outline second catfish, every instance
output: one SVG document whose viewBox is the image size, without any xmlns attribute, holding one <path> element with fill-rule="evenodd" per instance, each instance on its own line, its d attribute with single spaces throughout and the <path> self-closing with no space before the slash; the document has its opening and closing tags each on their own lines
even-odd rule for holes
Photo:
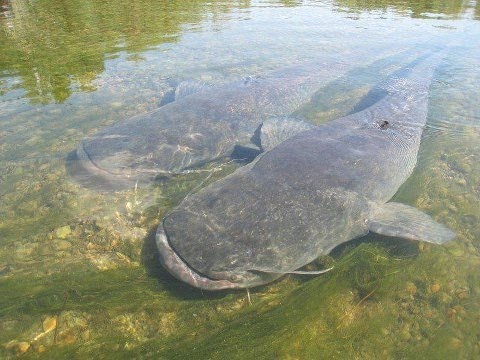
<svg viewBox="0 0 480 360">
<path fill-rule="evenodd" d="M 246 288 L 270 282 L 287 273 L 293 272 L 341 244 L 354 238 L 366 235 L 370 231 L 385 235 L 440 244 L 456 236 L 451 230 L 433 220 L 430 216 L 408 205 L 389 201 L 411 174 L 416 164 L 422 133 L 427 117 L 429 90 L 434 71 L 441 59 L 441 52 L 420 59 L 400 77 L 391 79 L 383 85 L 387 95 L 373 105 L 364 110 L 300 133 L 268 150 L 253 162 L 183 200 L 181 204 L 167 215 L 158 229 L 156 239 L 162 265 L 175 277 L 196 287 L 212 290 L 231 288 Z M 272 143 L 262 137 L 262 143 Z"/>
</svg>

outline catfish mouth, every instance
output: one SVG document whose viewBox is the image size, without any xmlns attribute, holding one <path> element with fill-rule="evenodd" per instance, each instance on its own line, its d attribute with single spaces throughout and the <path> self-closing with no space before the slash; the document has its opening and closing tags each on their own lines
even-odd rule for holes
<svg viewBox="0 0 480 360">
<path fill-rule="evenodd" d="M 83 141 L 78 145 L 77 149 L 71 152 L 67 156 L 65 165 L 68 175 L 77 183 L 85 188 L 103 191 L 115 191 L 128 189 L 134 187 L 137 182 L 136 177 L 131 177 L 125 174 L 117 174 L 109 171 L 101 167 L 92 160 L 84 147 Z"/>
<path fill-rule="evenodd" d="M 80 185 L 86 188 L 103 191 L 121 191 L 134 188 L 134 187 L 146 185 L 154 182 L 158 179 L 163 179 L 177 174 L 176 172 L 147 169 L 136 170 L 127 168 L 123 169 L 120 166 L 116 172 L 104 167 L 92 158 L 85 146 L 83 139 L 78 145 L 76 149 L 68 154 L 66 160 L 66 165 L 67 173 Z"/>
<path fill-rule="evenodd" d="M 217 290 L 239 288 L 245 287 L 240 283 L 236 283 L 226 280 L 214 280 L 198 273 L 194 270 L 176 254 L 174 250 L 170 245 L 162 224 L 157 228 L 156 238 L 156 242 L 160 255 L 160 261 L 163 267 L 172 275 L 177 279 L 189 284 L 189 285 L 206 290 Z"/>
<path fill-rule="evenodd" d="M 86 143 L 83 139 L 78 145 L 76 149 L 68 154 L 66 160 L 67 173 L 79 184 L 86 188 L 104 191 L 121 191 L 138 186 L 147 185 L 155 182 L 164 180 L 174 176 L 186 174 L 195 171 L 194 168 L 202 166 L 211 161 L 201 161 L 183 168 L 163 169 L 157 166 L 136 167 L 122 166 L 118 166 L 112 169 L 106 168 L 93 157 L 91 155 L 86 147 Z M 125 160 L 125 164 L 130 164 L 130 160 Z M 105 163 L 105 158 L 101 160 Z"/>
</svg>

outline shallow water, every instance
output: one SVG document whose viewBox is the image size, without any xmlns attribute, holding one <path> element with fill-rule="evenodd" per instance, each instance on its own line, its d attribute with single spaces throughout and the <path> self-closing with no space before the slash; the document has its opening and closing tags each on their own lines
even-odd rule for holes
<svg viewBox="0 0 480 360">
<path fill-rule="evenodd" d="M 312 358 L 445 358 L 472 359 L 480 357 L 480 165 L 480 42 L 480 6 L 471 1 L 302 1 L 75 1 L 23 1 L 0 1 L 0 357 L 49 358 L 130 358 L 134 357 L 175 358 L 307 359 Z M 455 241 L 440 246 L 370 235 L 341 246 L 317 262 L 322 266 L 335 265 L 335 270 L 318 277 L 286 276 L 275 283 L 251 290 L 251 305 L 244 291 L 203 293 L 171 278 L 158 264 L 152 236 L 163 214 L 180 202 L 185 195 L 205 185 L 205 173 L 180 176 L 144 189 L 102 194 L 76 185 L 65 172 L 65 158 L 81 139 L 123 119 L 157 108 L 180 81 L 190 79 L 217 85 L 304 61 L 338 59 L 351 65 L 352 70 L 321 87 L 313 99 L 294 114 L 317 124 L 348 114 L 373 101 L 368 95 L 375 85 L 429 49 L 448 48 L 447 55 L 437 70 L 431 92 L 428 117 L 416 170 L 394 199 L 420 208 L 458 233 Z M 219 164 L 209 181 L 223 177 L 241 164 Z"/>
</svg>

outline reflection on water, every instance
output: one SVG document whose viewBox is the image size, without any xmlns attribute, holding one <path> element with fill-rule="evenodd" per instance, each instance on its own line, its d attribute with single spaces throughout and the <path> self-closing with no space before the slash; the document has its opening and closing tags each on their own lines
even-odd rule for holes
<svg viewBox="0 0 480 360">
<path fill-rule="evenodd" d="M 120 51 L 135 53 L 160 44 L 177 41 L 182 32 L 198 25 L 207 18 L 220 22 L 230 10 L 244 6 L 248 6 L 248 2 L 230 2 L 194 0 L 190 1 L 79 1 L 34 1 L 14 0 L 3 4 L 3 13 L 5 18 L 2 22 L 3 33 L 1 46 L 3 55 L 0 64 L 0 71 L 20 76 L 22 80 L 22 86 L 34 101 L 44 103 L 52 101 L 61 102 L 67 99 L 75 89 L 90 91 L 95 89 L 90 82 L 104 70 L 104 60 Z"/>
<path fill-rule="evenodd" d="M 3 16 L 1 46 L 3 55 L 0 59 L 0 72 L 20 76 L 22 80 L 22 86 L 33 101 L 44 103 L 52 101 L 63 102 L 76 90 L 93 91 L 95 87 L 92 82 L 104 69 L 104 60 L 121 51 L 136 53 L 153 46 L 177 41 L 182 32 L 194 29 L 207 19 L 218 22 L 228 18 L 228 13 L 236 9 L 249 8 L 250 1 L 204 1 L 200 0 L 186 1 L 153 1 L 149 0 L 135 1 L 83 1 L 71 0 L 64 2 L 12 0 L 1 2 L 1 12 Z M 335 2 L 342 11 L 350 12 L 394 9 L 412 17 L 444 16 L 457 19 L 466 9 L 465 2 L 461 0 L 444 1 L 440 2 L 431 0 L 415 1 L 394 0 L 374 1 L 339 0 Z M 279 1 L 283 6 L 294 7 L 303 4 L 298 1 Z M 478 6 L 476 12 L 478 17 Z"/>
<path fill-rule="evenodd" d="M 480 301 L 480 165 L 480 76 L 478 3 L 466 1 L 247 1 L 44 1 L 1 1 L 0 11 L 0 358 L 63 358 L 75 356 L 82 358 L 190 358 L 221 359 L 226 358 L 391 358 L 472 359 L 480 357 L 479 327 Z M 349 70 L 322 85 L 311 101 L 293 114 L 317 124 L 340 117 L 376 100 L 369 97 L 375 85 L 427 51 L 448 46 L 446 58 L 437 70 L 430 94 L 428 125 L 424 133 L 416 171 L 395 196 L 395 200 L 418 207 L 457 232 L 457 239 L 442 247 L 371 235 L 342 246 L 313 265 L 336 266 L 332 272 L 320 277 L 285 277 L 271 285 L 251 290 L 251 306 L 244 292 L 202 293 L 171 278 L 159 265 L 152 236 L 162 216 L 191 192 L 236 170 L 241 164 L 231 162 L 210 164 L 200 173 L 159 180 L 150 188 L 106 194 L 85 189 L 70 181 L 65 170 L 65 158 L 83 138 L 121 120 L 159 107 L 181 81 L 192 79 L 213 86 L 310 60 L 346 62 Z"/>
<path fill-rule="evenodd" d="M 392 8 L 404 14 L 417 18 L 440 17 L 453 18 L 457 18 L 462 14 L 465 9 L 465 1 L 461 0 L 440 1 L 426 0 L 416 1 L 418 0 L 382 0 L 378 1 L 374 0 L 361 1 L 357 0 L 336 0 L 335 2 L 342 7 L 347 7 L 347 11 L 357 10 L 364 11 L 382 10 L 385 11 Z"/>
</svg>

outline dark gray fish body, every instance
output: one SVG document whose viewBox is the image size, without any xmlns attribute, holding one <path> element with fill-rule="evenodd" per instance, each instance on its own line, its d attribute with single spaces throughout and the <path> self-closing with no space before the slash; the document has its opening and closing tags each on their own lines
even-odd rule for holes
<svg viewBox="0 0 480 360">
<path fill-rule="evenodd" d="M 287 273 L 291 273 L 342 243 L 373 231 L 381 234 L 437 243 L 442 243 L 454 237 L 452 232 L 423 213 L 409 206 L 388 201 L 411 174 L 415 166 L 422 132 L 427 116 L 429 86 L 440 55 L 435 54 L 409 71 L 407 76 L 392 80 L 386 88 L 387 95 L 375 104 L 362 111 L 298 134 L 280 143 L 243 168 L 188 197 L 164 219 L 157 232 L 157 243 L 162 264 L 176 277 L 194 286 L 210 290 L 249 287 L 267 283 Z"/>
<path fill-rule="evenodd" d="M 176 100 L 147 114 L 137 116 L 105 129 L 90 138 L 83 139 L 76 150 L 76 159 L 88 176 L 97 178 L 118 187 L 130 186 L 138 181 L 148 180 L 162 174 L 180 173 L 216 158 L 229 155 L 236 144 L 247 144 L 252 147 L 251 139 L 256 129 L 267 119 L 278 116 L 290 114 L 310 99 L 317 89 L 327 82 L 344 74 L 348 69 L 347 65 L 338 61 L 329 61 L 325 63 L 315 63 L 293 66 L 266 76 L 249 78 L 215 88 L 204 87 L 183 83 L 177 91 Z"/>
</svg>

